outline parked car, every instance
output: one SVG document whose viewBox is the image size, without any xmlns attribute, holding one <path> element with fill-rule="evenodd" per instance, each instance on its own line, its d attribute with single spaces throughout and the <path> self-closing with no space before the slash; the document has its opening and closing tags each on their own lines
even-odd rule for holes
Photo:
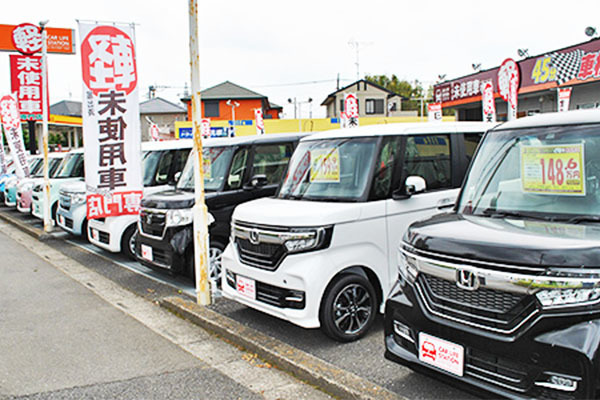
<svg viewBox="0 0 600 400">
<path fill-rule="evenodd" d="M 15 168 L 15 164 L 11 160 L 7 160 L 7 168 L 6 173 L 2 174 L 0 174 L 0 202 L 2 206 L 4 203 L 4 190 L 5 184 L 8 179 L 14 175 Z"/>
<path fill-rule="evenodd" d="M 18 184 L 16 190 L 16 207 L 20 212 L 27 213 L 31 213 L 31 207 L 33 187 L 44 182 L 43 160 L 41 165 L 32 177 L 21 180 Z M 48 172 L 49 178 L 54 178 L 58 172 L 61 164 L 67 153 L 65 152 L 48 153 Z"/>
<path fill-rule="evenodd" d="M 17 187 L 18 183 L 24 179 L 26 179 L 29 177 L 26 177 L 19 179 L 16 174 L 12 174 L 4 183 L 4 202 L 6 206 L 11 207 L 16 207 L 16 195 Z M 43 158 L 39 155 L 29 157 L 29 166 L 30 176 L 37 174 L 41 168 L 43 174 Z"/>
<path fill-rule="evenodd" d="M 385 318 L 386 358 L 492 392 L 492 397 L 568 399 L 597 398 L 600 379 L 600 111 L 589 110 L 542 114 L 508 122 L 488 132 L 480 145 L 453 211 L 411 224 L 401 242 L 398 257 L 399 276 L 386 303 Z"/>
<path fill-rule="evenodd" d="M 55 224 L 57 215 L 60 185 L 78 180 L 84 176 L 84 159 L 83 148 L 79 148 L 70 151 L 61 165 L 58 172 L 54 178 L 50 179 L 50 203 L 51 221 Z M 32 203 L 31 207 L 33 216 L 43 220 L 43 206 L 44 202 L 43 195 L 43 184 L 35 184 L 32 195 Z"/>
<path fill-rule="evenodd" d="M 203 144 L 203 158 L 205 198 L 210 218 L 214 221 L 209 227 L 210 245 L 209 243 L 210 278 L 216 283 L 220 275 L 220 257 L 230 234 L 230 223 L 233 210 L 238 204 L 260 197 L 271 196 L 275 193 L 285 171 L 292 153 L 300 137 L 307 134 L 285 133 L 233 138 L 216 138 L 208 140 Z M 143 198 L 138 225 L 138 236 L 136 242 L 136 256 L 141 263 L 147 266 L 193 277 L 194 273 L 193 215 L 192 208 L 195 204 L 194 183 L 194 158 L 190 157 L 174 190 L 157 193 Z"/>
<path fill-rule="evenodd" d="M 301 140 L 290 162 L 290 170 L 276 197 L 257 200 L 238 206 L 233 215 L 231 241 L 222 258 L 224 296 L 251 307 L 306 328 L 322 328 L 327 335 L 338 341 L 351 341 L 359 338 L 367 332 L 397 277 L 395 249 L 404 229 L 414 220 L 437 213 L 454 203 L 459 187 L 479 140 L 489 124 L 464 123 L 390 124 L 322 132 Z"/>
<path fill-rule="evenodd" d="M 157 192 L 163 191 L 174 185 L 188 159 L 189 154 L 193 146 L 193 140 L 175 140 L 159 142 L 148 142 L 142 143 L 142 149 L 145 153 L 142 164 L 143 178 L 143 195 L 147 196 Z M 85 230 L 91 243 L 99 247 L 112 252 L 121 252 L 135 261 L 135 243 L 138 215 L 122 215 L 120 216 L 94 219 L 89 221 L 89 232 Z"/>
</svg>

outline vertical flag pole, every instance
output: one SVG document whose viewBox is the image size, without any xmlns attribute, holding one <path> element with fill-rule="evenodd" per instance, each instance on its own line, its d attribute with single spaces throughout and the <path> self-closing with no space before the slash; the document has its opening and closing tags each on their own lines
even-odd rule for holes
<svg viewBox="0 0 600 400">
<path fill-rule="evenodd" d="M 44 177 L 43 194 L 44 198 L 43 205 L 43 218 L 44 232 L 49 232 L 52 230 L 50 210 L 50 199 L 48 153 L 48 104 L 47 81 L 47 31 L 45 27 L 48 21 L 39 22 L 42 32 L 42 116 L 43 152 L 43 171 Z M 29 139 L 35 141 L 35 137 Z"/>
<path fill-rule="evenodd" d="M 195 204 L 193 210 L 194 222 L 194 260 L 197 302 L 201 305 L 211 305 L 211 297 L 208 278 L 208 265 L 209 261 L 208 252 L 209 243 L 208 230 L 208 217 L 204 194 L 204 179 L 202 147 L 201 118 L 200 74 L 198 32 L 198 0 L 189 0 L 189 40 L 192 96 L 191 97 L 193 130 L 195 157 Z"/>
</svg>

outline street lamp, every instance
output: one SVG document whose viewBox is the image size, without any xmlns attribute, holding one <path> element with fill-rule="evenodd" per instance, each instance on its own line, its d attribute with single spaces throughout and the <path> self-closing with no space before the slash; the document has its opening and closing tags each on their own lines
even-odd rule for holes
<svg viewBox="0 0 600 400">
<path fill-rule="evenodd" d="M 473 63 L 472 66 L 473 70 L 477 72 L 479 72 L 481 68 L 481 63 Z"/>
<path fill-rule="evenodd" d="M 589 26 L 585 28 L 585 33 L 588 37 L 592 37 L 596 36 L 597 32 L 595 27 L 593 27 Z"/>
<path fill-rule="evenodd" d="M 518 49 L 517 53 L 518 53 L 519 56 L 523 58 L 529 58 L 528 49 L 524 48 L 525 49 Z"/>
<path fill-rule="evenodd" d="M 232 109 L 232 129 L 235 135 L 235 108 L 239 107 L 240 105 L 241 104 L 236 101 L 232 101 L 230 98 L 226 103 L 226 105 L 230 106 Z"/>
<path fill-rule="evenodd" d="M 312 98 L 308 98 L 308 100 L 306 101 L 299 101 L 298 102 L 296 98 L 290 99 L 292 98 L 288 98 L 288 103 L 293 104 L 294 104 L 294 118 L 298 118 L 299 124 L 299 132 L 302 132 L 302 128 L 301 121 L 302 121 L 301 106 L 303 104 L 308 104 L 312 103 Z M 312 111 L 310 117 L 312 118 Z"/>
</svg>

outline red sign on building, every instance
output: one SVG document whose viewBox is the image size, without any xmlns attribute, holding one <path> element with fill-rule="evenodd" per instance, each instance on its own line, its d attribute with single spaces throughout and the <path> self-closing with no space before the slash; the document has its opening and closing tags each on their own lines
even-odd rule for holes
<svg viewBox="0 0 600 400">
<path fill-rule="evenodd" d="M 17 54 L 10 54 L 11 81 L 11 91 L 16 92 L 18 104 L 22 120 L 42 120 L 42 81 L 41 56 L 32 56 Z"/>
</svg>

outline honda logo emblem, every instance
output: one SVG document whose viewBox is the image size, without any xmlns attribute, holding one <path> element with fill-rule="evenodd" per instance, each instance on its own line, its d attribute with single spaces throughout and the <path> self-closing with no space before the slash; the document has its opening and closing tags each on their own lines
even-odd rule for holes
<svg viewBox="0 0 600 400">
<path fill-rule="evenodd" d="M 456 282 L 458 287 L 462 289 L 473 291 L 477 290 L 480 285 L 480 281 L 477 275 L 473 271 L 464 269 L 457 270 Z"/>
<path fill-rule="evenodd" d="M 259 244 L 260 240 L 260 235 L 258 231 L 259 230 L 253 229 L 249 232 L 249 239 L 251 243 L 255 245 Z"/>
</svg>

